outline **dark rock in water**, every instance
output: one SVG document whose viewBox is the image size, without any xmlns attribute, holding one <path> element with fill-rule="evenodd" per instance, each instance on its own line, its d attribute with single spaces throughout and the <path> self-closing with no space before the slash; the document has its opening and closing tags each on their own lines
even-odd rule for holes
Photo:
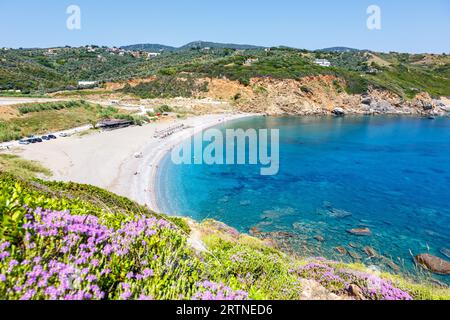
<svg viewBox="0 0 450 320">
<path fill-rule="evenodd" d="M 426 269 L 434 273 L 444 275 L 449 275 L 450 273 L 450 262 L 444 260 L 438 257 L 434 256 L 430 254 L 423 254 L 416 256 L 415 261 L 420 265 Z"/>
<path fill-rule="evenodd" d="M 371 258 L 377 257 L 378 255 L 376 251 L 371 247 L 365 247 L 364 250 L 365 253 Z"/>
<path fill-rule="evenodd" d="M 347 253 L 347 249 L 346 249 L 343 247 L 336 247 L 335 249 L 338 253 L 342 255 L 346 255 Z"/>
<path fill-rule="evenodd" d="M 353 235 L 360 236 L 371 236 L 372 234 L 371 230 L 368 228 L 357 228 L 353 229 L 347 230 L 347 232 Z"/>
<path fill-rule="evenodd" d="M 450 258 L 450 249 L 444 248 L 443 247 L 440 251 L 442 254 L 448 258 Z"/>
<path fill-rule="evenodd" d="M 353 259 L 357 260 L 361 260 L 361 256 L 357 253 L 353 251 L 348 251 L 348 253 Z"/>
<path fill-rule="evenodd" d="M 348 289 L 348 292 L 353 296 L 354 296 L 356 300 L 367 300 L 362 292 L 361 288 L 358 286 L 354 284 L 351 284 Z"/>
<path fill-rule="evenodd" d="M 336 108 L 331 112 L 336 116 L 344 116 L 345 114 L 345 110 L 342 108 L 338 107 Z"/>
<path fill-rule="evenodd" d="M 313 238 L 320 242 L 324 242 L 325 240 L 322 236 L 318 235 L 317 235 Z"/>
</svg>

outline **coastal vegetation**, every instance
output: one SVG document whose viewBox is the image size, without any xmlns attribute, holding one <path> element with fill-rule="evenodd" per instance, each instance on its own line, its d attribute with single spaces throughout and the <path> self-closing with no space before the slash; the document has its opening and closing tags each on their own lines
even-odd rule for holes
<svg viewBox="0 0 450 320">
<path fill-rule="evenodd" d="M 36 162 L 25 160 L 16 155 L 8 154 L 0 154 L 0 171 L 5 172 L 9 172 L 15 175 L 23 177 L 33 177 L 37 175 L 46 176 L 48 177 L 51 176 L 51 171 L 44 167 L 40 164 Z"/>
<path fill-rule="evenodd" d="M 175 218 L 153 213 L 146 208 L 127 199 L 92 186 L 24 178 L 4 172 L 0 173 L 0 299 L 7 299 L 185 299 L 306 299 L 317 298 L 391 300 L 428 299 L 449 299 L 449 290 L 426 284 L 415 284 L 398 276 L 372 273 L 363 266 L 338 263 L 319 258 L 304 259 L 285 254 L 266 242 L 238 232 L 222 223 L 211 220 L 198 223 L 182 218 Z M 307 296 L 312 283 L 325 288 L 328 296 Z M 204 245 L 202 250 L 189 245 L 193 236 Z"/>
<path fill-rule="evenodd" d="M 207 82 L 199 83 L 192 77 L 180 78 L 172 75 L 164 75 L 151 82 L 142 83 L 134 87 L 127 85 L 125 87 L 122 91 L 126 94 L 133 94 L 143 99 L 164 98 L 187 97 L 191 97 L 196 93 L 209 91 L 208 90 Z"/>
</svg>

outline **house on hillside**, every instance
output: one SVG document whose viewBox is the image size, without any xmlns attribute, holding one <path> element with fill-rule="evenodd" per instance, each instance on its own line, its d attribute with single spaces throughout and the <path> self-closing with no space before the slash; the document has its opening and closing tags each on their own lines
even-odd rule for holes
<svg viewBox="0 0 450 320">
<path fill-rule="evenodd" d="M 147 56 L 148 59 L 156 57 L 161 55 L 161 53 L 157 52 L 149 52 L 148 51 Z"/>
<path fill-rule="evenodd" d="M 53 48 L 49 48 L 51 49 L 47 49 L 44 53 L 45 56 L 53 56 L 57 55 L 57 50 Z"/>
<path fill-rule="evenodd" d="M 78 81 L 78 87 L 81 88 L 91 88 L 95 87 L 100 83 L 97 81 Z"/>
<path fill-rule="evenodd" d="M 331 67 L 331 62 L 329 60 L 325 59 L 317 59 L 313 62 L 316 64 L 323 67 Z"/>
<path fill-rule="evenodd" d="M 257 58 L 250 58 L 246 60 L 243 65 L 246 66 L 252 66 L 253 64 L 258 62 L 260 60 Z"/>
</svg>

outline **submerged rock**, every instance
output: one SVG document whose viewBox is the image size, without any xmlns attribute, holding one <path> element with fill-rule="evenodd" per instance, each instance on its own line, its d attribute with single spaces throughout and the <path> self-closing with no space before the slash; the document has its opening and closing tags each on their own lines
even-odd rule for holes
<svg viewBox="0 0 450 320">
<path fill-rule="evenodd" d="M 240 205 L 243 206 L 249 206 L 251 203 L 251 201 L 246 200 L 244 201 L 240 201 Z"/>
<path fill-rule="evenodd" d="M 442 254 L 448 258 L 450 258 L 450 249 L 444 248 L 443 247 L 440 251 Z"/>
<path fill-rule="evenodd" d="M 338 253 L 342 255 L 346 255 L 347 253 L 347 249 L 343 247 L 336 247 L 335 249 Z"/>
<path fill-rule="evenodd" d="M 331 209 L 329 214 L 331 217 L 338 218 L 342 218 L 340 219 L 346 218 L 352 216 L 352 213 L 344 210 L 338 209 Z"/>
<path fill-rule="evenodd" d="M 372 234 L 371 230 L 368 228 L 357 228 L 353 229 L 347 230 L 347 232 L 353 235 L 360 236 L 371 236 Z"/>
<path fill-rule="evenodd" d="M 366 247 L 365 246 L 364 251 L 369 257 L 370 258 L 374 258 L 378 256 L 377 252 L 371 247 Z"/>
<path fill-rule="evenodd" d="M 400 271 L 400 267 L 391 260 L 389 258 L 383 257 L 383 262 L 391 269 L 395 272 L 399 272 Z"/>
<path fill-rule="evenodd" d="M 353 251 L 348 251 L 348 253 L 353 259 L 357 260 L 361 260 L 361 256 L 357 253 Z"/>
<path fill-rule="evenodd" d="M 415 261 L 420 265 L 426 269 L 432 272 L 437 274 L 448 275 L 450 274 L 450 262 L 444 260 L 438 257 L 434 256 L 430 254 L 423 254 L 416 256 Z"/>
<path fill-rule="evenodd" d="M 324 242 L 325 240 L 322 236 L 318 235 L 317 235 L 313 238 L 320 242 Z"/>
<path fill-rule="evenodd" d="M 269 232 L 268 235 L 270 235 L 272 237 L 285 239 L 296 238 L 296 235 L 288 232 L 282 231 L 279 231 L 275 232 Z"/>
</svg>

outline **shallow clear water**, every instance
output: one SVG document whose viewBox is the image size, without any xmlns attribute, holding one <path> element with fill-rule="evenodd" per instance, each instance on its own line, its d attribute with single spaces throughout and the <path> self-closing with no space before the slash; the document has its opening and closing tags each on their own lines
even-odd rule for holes
<svg viewBox="0 0 450 320">
<path fill-rule="evenodd" d="M 168 155 L 162 163 L 158 176 L 157 194 L 160 208 L 165 212 L 189 216 L 197 220 L 212 218 L 225 222 L 242 232 L 247 232 L 255 226 L 264 232 L 284 231 L 294 234 L 294 238 L 285 239 L 301 256 L 319 255 L 352 262 L 350 255 L 340 256 L 334 247 L 341 246 L 359 255 L 363 263 L 387 270 L 386 259 L 369 259 L 362 249 L 365 245 L 374 248 L 377 252 L 401 267 L 402 271 L 415 273 L 411 255 L 428 252 L 446 259 L 440 249 L 450 247 L 450 119 L 435 120 L 400 117 L 302 117 L 268 118 L 258 117 L 225 124 L 217 128 L 273 128 L 280 129 L 280 171 L 277 176 L 265 177 L 260 175 L 260 166 L 243 166 L 173 165 Z M 368 226 L 374 234 L 370 237 L 355 237 L 345 230 Z M 450 283 L 448 276 L 435 276 L 441 281 Z M 313 238 L 318 235 L 324 236 L 324 243 Z M 359 247 L 353 249 L 349 243 Z"/>
</svg>

